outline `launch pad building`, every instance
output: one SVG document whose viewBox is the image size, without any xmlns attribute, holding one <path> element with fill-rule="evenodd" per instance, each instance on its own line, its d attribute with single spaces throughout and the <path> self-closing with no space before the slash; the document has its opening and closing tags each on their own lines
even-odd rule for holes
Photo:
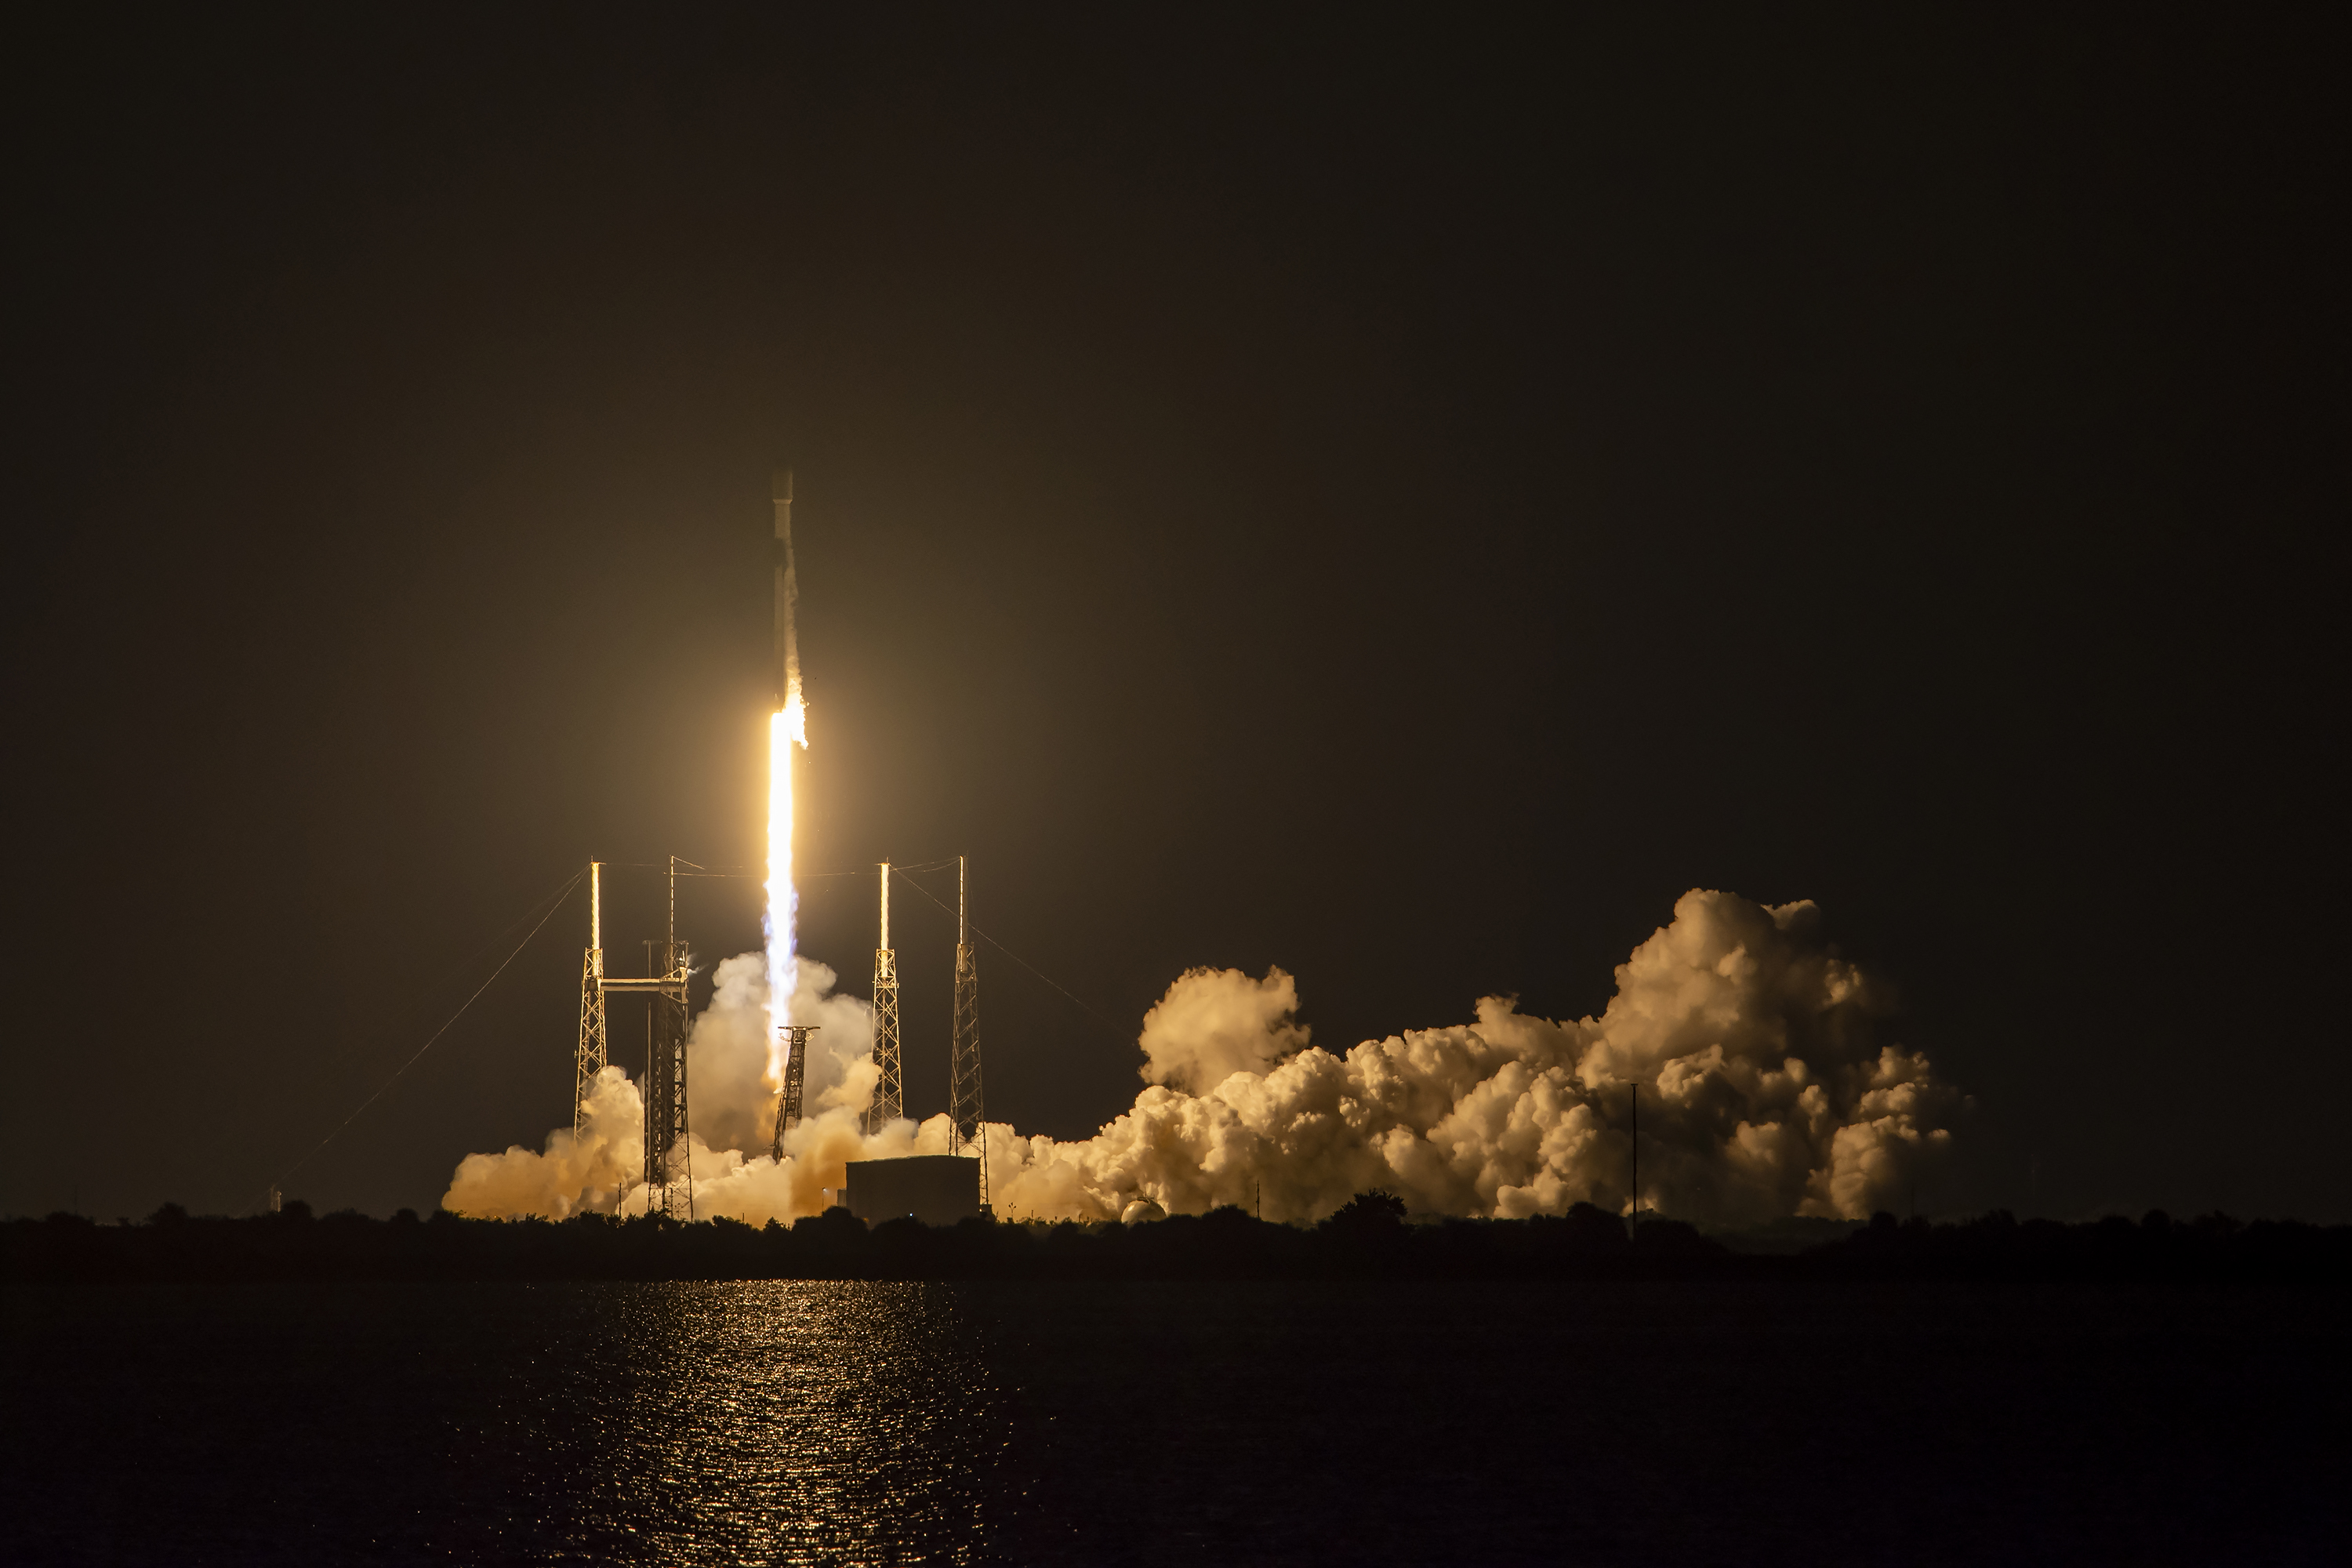
<svg viewBox="0 0 2352 1568">
<path fill-rule="evenodd" d="M 979 1161 L 965 1155 L 924 1155 L 845 1163 L 845 1205 L 857 1218 L 872 1223 L 910 1216 L 931 1226 L 948 1226 L 982 1214 Z"/>
</svg>

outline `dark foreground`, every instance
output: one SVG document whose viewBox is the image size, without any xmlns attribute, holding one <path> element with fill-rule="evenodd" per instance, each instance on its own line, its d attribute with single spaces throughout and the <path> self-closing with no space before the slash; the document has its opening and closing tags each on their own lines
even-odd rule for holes
<svg viewBox="0 0 2352 1568">
<path fill-rule="evenodd" d="M 1396 1199 L 1368 1193 L 1315 1227 L 1263 1224 L 1234 1208 L 1135 1226 L 984 1223 L 931 1229 L 909 1218 L 868 1227 L 842 1211 L 759 1229 L 730 1220 L 688 1225 L 585 1215 L 563 1223 L 468 1221 L 446 1213 L 379 1221 L 352 1213 L 315 1219 L 299 1204 L 284 1214 L 242 1219 L 193 1218 L 169 1205 L 143 1224 L 103 1226 L 70 1215 L 0 1223 L 0 1278 L 19 1282 L 215 1280 L 1096 1279 L 1862 1280 L 2352 1283 L 2352 1226 L 2236 1221 L 2217 1215 L 2179 1224 L 2161 1215 L 2073 1226 L 1994 1215 L 1962 1224 L 1897 1223 L 1890 1216 L 1794 1256 L 1744 1256 L 1678 1222 L 1646 1219 L 1631 1232 L 1622 1218 L 1580 1204 L 1563 1216 L 1408 1224 Z"/>
<path fill-rule="evenodd" d="M 9 1562 L 1181 1563 L 2314 1563 L 2334 1561 L 2347 1531 L 2344 1294 L 2326 1287 L 1830 1282 L 977 1282 L 197 1283 L 11 1286 L 5 1290 L 5 1519 Z"/>
</svg>

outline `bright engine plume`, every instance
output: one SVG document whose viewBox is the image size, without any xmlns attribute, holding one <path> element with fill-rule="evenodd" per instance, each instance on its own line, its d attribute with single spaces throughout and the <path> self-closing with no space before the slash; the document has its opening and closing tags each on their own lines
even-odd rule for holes
<svg viewBox="0 0 2352 1568">
<path fill-rule="evenodd" d="M 770 1079 L 779 1089 L 785 1079 L 782 1027 L 789 1022 L 796 978 L 796 892 L 793 882 L 792 849 L 794 821 L 792 762 L 793 746 L 806 747 L 805 710 L 794 626 L 797 590 L 791 534 L 792 472 L 782 468 L 775 473 L 772 492 L 775 510 L 774 619 L 777 708 L 771 720 L 767 883 L 767 908 L 764 921 L 769 1005 Z"/>
</svg>

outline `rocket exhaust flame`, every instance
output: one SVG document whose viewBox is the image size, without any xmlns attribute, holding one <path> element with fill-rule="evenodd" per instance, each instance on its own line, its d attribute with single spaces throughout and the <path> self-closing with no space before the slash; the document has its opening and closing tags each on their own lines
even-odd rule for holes
<svg viewBox="0 0 2352 1568">
<path fill-rule="evenodd" d="M 793 883 L 792 846 L 794 818 L 792 768 L 793 746 L 807 747 L 805 715 L 794 626 L 797 589 L 791 535 L 792 472 L 782 468 L 774 475 L 775 540 L 774 570 L 776 708 L 771 722 L 767 907 L 764 928 L 769 992 L 770 1082 L 782 1090 L 789 1037 L 782 1033 L 790 1023 L 796 973 L 796 892 Z"/>
<path fill-rule="evenodd" d="M 792 783 L 792 753 L 794 744 L 806 745 L 798 700 L 772 716 L 770 759 L 771 777 L 765 931 L 772 1027 L 778 1031 L 788 1026 L 795 971 L 797 900 L 793 879 L 792 847 L 793 801 Z M 772 1065 L 772 1079 L 781 1088 L 783 1064 L 780 1042 Z"/>
</svg>

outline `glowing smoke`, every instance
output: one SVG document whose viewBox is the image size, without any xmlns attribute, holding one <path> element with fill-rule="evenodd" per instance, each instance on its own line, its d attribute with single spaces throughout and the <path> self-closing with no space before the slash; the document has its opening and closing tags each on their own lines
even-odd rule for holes
<svg viewBox="0 0 2352 1568">
<path fill-rule="evenodd" d="M 1616 973 L 1617 991 L 1600 1017 L 1560 1023 L 1523 1016 L 1504 997 L 1480 1001 L 1475 1023 L 1395 1035 L 1334 1055 L 1310 1044 L 1291 976 L 1198 969 L 1179 979 L 1147 1016 L 1139 1041 L 1148 1088 L 1093 1139 L 1067 1142 L 988 1127 L 992 1194 L 1001 1215 L 1111 1219 L 1143 1202 L 1179 1214 L 1234 1203 L 1275 1220 L 1317 1219 L 1375 1185 L 1398 1193 L 1417 1214 L 1508 1216 L 1560 1212 L 1580 1200 L 1622 1212 L 1631 1205 L 1630 1097 L 1639 1088 L 1641 1205 L 1675 1217 L 1738 1224 L 1796 1214 L 1854 1217 L 1895 1202 L 1946 1155 L 1964 1098 L 1935 1077 L 1926 1056 L 1883 1038 L 1891 1003 L 1884 989 L 1826 949 L 1811 902 L 1768 909 L 1728 894 L 1695 890 Z M 867 1004 L 831 994 L 832 971 L 800 959 L 792 975 L 807 1021 L 824 1024 L 807 1068 L 811 1118 L 789 1138 L 782 1165 L 767 1156 L 775 1096 L 760 1070 L 768 1002 L 757 954 L 719 965 L 718 993 L 689 1042 L 696 1214 L 761 1221 L 816 1213 L 846 1159 L 949 1151 L 945 1116 L 861 1135 L 857 1122 L 874 1085 Z M 443 1204 L 468 1214 L 562 1214 L 610 1206 L 622 1181 L 621 1212 L 643 1212 L 635 1091 L 610 1069 L 582 1139 L 558 1131 L 545 1152 L 468 1156 Z"/>
<path fill-rule="evenodd" d="M 1234 1072 L 1262 1073 L 1308 1045 L 1308 1031 L 1292 1022 L 1298 1005 L 1296 983 L 1281 970 L 1272 970 L 1264 982 L 1253 982 L 1238 972 L 1201 969 L 1186 973 L 1146 1016 L 1139 1043 L 1148 1058 L 1140 1072 L 1147 1081 L 1197 1093 L 1212 1089 Z"/>
<path fill-rule="evenodd" d="M 460 1162 L 441 1206 L 460 1214 L 503 1217 L 530 1215 L 560 1219 L 580 1212 L 614 1212 L 628 1193 L 643 1190 L 643 1107 L 639 1090 L 618 1067 L 608 1066 L 599 1074 L 584 1105 L 581 1133 L 562 1128 L 549 1134 L 543 1154 L 512 1145 L 501 1154 L 469 1154 Z"/>
<path fill-rule="evenodd" d="M 1631 1096 L 1639 1086 L 1642 1207 L 1699 1221 L 1755 1222 L 1792 1214 L 1857 1216 L 1895 1197 L 1946 1153 L 1961 1096 L 1935 1079 L 1926 1057 L 1876 1038 L 1890 1007 L 1883 990 L 1825 949 L 1811 902 L 1766 909 L 1730 895 L 1695 890 L 1617 972 L 1618 991 L 1600 1018 L 1562 1024 L 1518 1015 L 1507 998 L 1483 999 L 1475 1023 L 1365 1041 L 1339 1058 L 1305 1044 L 1288 975 L 1195 971 L 1177 983 L 1146 1021 L 1147 1088 L 1130 1110 L 1084 1143 L 992 1135 L 991 1177 L 1002 1211 L 1115 1215 L 1139 1197 L 1176 1213 L 1262 1201 L 1266 1219 L 1316 1218 L 1374 1185 L 1398 1193 L 1416 1213 L 1504 1216 L 1559 1212 L 1580 1200 L 1622 1212 L 1632 1204 Z"/>
<path fill-rule="evenodd" d="M 768 1081 L 768 992 L 760 954 L 742 954 L 721 962 L 713 973 L 714 992 L 710 1004 L 695 1020 L 687 1047 L 689 1125 L 710 1147 L 730 1150 L 768 1150 L 772 1134 L 778 1089 Z M 795 1022 L 818 1026 L 804 1069 L 804 1108 L 811 1115 L 837 1105 L 861 1114 L 870 1099 L 877 1072 L 871 1059 L 872 1012 L 868 1002 L 832 994 L 837 975 L 826 965 L 799 955 L 794 962 Z"/>
<path fill-rule="evenodd" d="M 826 1205 L 824 1189 L 843 1184 L 842 1163 L 867 1148 L 899 1152 L 947 1152 L 944 1116 L 925 1130 L 922 1145 L 911 1122 L 869 1142 L 857 1131 L 877 1076 L 870 1054 L 873 1015 L 866 1001 L 831 994 L 836 977 L 830 968 L 802 957 L 795 960 L 796 1008 L 821 1030 L 812 1040 L 803 1087 L 811 1116 L 786 1139 L 787 1158 L 781 1167 L 768 1155 L 778 1091 L 765 1082 L 770 1060 L 765 956 L 749 952 L 724 961 L 715 970 L 713 1001 L 695 1021 L 688 1041 L 688 1154 L 698 1217 L 723 1215 L 757 1223 L 815 1213 Z M 457 1213 L 488 1217 L 565 1217 L 579 1212 L 645 1214 L 649 1192 L 643 1182 L 643 1104 L 638 1088 L 614 1065 L 599 1077 L 580 1136 L 564 1128 L 549 1134 L 543 1153 L 515 1146 L 499 1154 L 472 1154 L 461 1162 L 441 1206 Z"/>
</svg>

